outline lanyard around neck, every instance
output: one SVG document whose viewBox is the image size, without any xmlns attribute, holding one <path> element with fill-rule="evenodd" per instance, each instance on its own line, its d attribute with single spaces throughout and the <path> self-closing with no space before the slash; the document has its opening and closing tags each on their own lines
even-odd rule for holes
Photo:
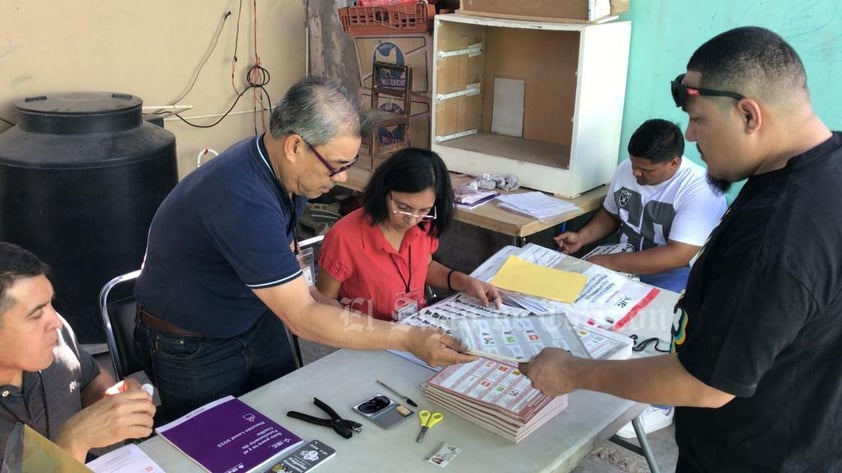
<svg viewBox="0 0 842 473">
<path fill-rule="evenodd" d="M 404 285 L 405 289 L 405 293 L 411 293 L 412 267 L 412 261 L 411 244 L 408 247 L 408 278 L 404 277 L 397 264 L 392 253 L 389 253 L 389 256 L 393 265 L 401 280 Z"/>
</svg>

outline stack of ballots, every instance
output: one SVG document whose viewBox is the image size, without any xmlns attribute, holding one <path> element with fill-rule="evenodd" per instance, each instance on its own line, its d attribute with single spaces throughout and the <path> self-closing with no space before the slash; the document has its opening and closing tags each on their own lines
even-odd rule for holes
<svg viewBox="0 0 842 473">
<path fill-rule="evenodd" d="M 501 195 L 497 198 L 501 207 L 542 220 L 547 219 L 580 209 L 576 205 L 540 192 L 535 191 L 531 192 Z"/>
<path fill-rule="evenodd" d="M 531 381 L 513 365 L 484 358 L 471 363 L 452 365 L 445 368 L 428 380 L 424 388 L 424 394 L 430 400 L 445 407 L 456 414 L 477 425 L 515 443 L 519 442 L 550 420 L 567 407 L 567 395 L 555 397 L 542 394 L 531 386 Z"/>
</svg>

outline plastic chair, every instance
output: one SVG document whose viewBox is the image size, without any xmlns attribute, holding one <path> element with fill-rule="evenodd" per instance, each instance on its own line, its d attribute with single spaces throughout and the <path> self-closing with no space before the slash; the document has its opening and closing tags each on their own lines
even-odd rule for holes
<svg viewBox="0 0 842 473">
<path fill-rule="evenodd" d="M 135 318 L 136 314 L 136 301 L 134 295 L 134 284 L 141 271 L 137 270 L 115 277 L 104 285 L 99 294 L 99 306 L 108 347 L 116 378 L 121 380 L 133 373 L 144 370 L 140 360 L 135 354 L 133 347 Z M 109 300 L 112 290 L 116 294 Z"/>
</svg>

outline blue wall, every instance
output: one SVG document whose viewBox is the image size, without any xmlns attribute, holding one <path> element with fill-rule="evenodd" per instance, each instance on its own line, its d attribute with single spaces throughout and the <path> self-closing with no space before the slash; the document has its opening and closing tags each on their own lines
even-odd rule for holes
<svg viewBox="0 0 842 473">
<path fill-rule="evenodd" d="M 630 10 L 620 17 L 632 21 L 631 49 L 619 160 L 627 159 L 626 145 L 633 131 L 646 119 L 658 117 L 677 122 L 684 129 L 687 122 L 686 115 L 674 106 L 669 90 L 669 81 L 686 70 L 686 64 L 693 51 L 704 42 L 719 33 L 735 27 L 752 25 L 769 28 L 784 37 L 797 51 L 805 63 L 813 105 L 817 113 L 831 129 L 842 130 L 842 54 L 842 2 L 838 0 L 712 0 L 702 1 L 676 0 L 630 0 Z M 688 143 L 686 155 L 695 161 L 700 162 L 694 144 Z M 740 186 L 735 186 L 728 198 L 733 198 Z"/>
</svg>

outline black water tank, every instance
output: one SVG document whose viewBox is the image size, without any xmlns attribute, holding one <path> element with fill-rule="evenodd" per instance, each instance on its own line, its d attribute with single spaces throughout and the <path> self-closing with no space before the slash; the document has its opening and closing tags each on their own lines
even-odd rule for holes
<svg viewBox="0 0 842 473">
<path fill-rule="evenodd" d="M 18 112 L 18 124 L 0 135 L 0 240 L 13 242 L 33 252 L 50 265 L 56 308 L 71 323 L 81 343 L 99 343 L 105 340 L 98 310 L 98 294 L 102 286 L 114 276 L 139 268 L 142 262 L 149 225 L 158 206 L 177 182 L 175 139 L 171 132 L 142 120 L 142 99 L 131 95 L 101 92 L 82 92 L 28 98 L 15 104 Z"/>
</svg>

